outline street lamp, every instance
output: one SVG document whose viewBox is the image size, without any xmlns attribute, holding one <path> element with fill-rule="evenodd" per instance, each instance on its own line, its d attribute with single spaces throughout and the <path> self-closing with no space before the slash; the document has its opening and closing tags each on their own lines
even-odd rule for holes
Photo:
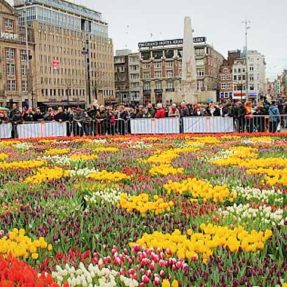
<svg viewBox="0 0 287 287">
<path fill-rule="evenodd" d="M 31 94 L 30 90 L 31 84 L 30 65 L 29 48 L 28 29 L 28 9 L 27 4 L 29 4 L 29 0 L 25 0 L 24 2 L 25 26 L 25 33 L 26 51 L 26 76 L 27 80 L 28 98 L 28 104 L 30 108 L 34 103 L 31 99 Z"/>
<path fill-rule="evenodd" d="M 87 101 L 89 107 L 91 104 L 92 99 L 91 98 L 91 82 L 90 67 L 90 63 L 89 46 L 89 42 L 88 35 L 86 41 L 86 45 L 87 46 L 83 47 L 82 53 L 84 56 L 85 62 L 86 76 L 86 80 L 87 96 L 86 103 Z"/>
<path fill-rule="evenodd" d="M 248 25 L 251 23 L 249 20 L 245 19 L 246 20 L 241 22 L 245 25 L 245 41 L 246 57 L 246 88 L 246 101 L 250 100 L 249 99 L 249 81 L 248 74 L 249 76 L 248 69 L 248 30 L 252 28 Z"/>
</svg>

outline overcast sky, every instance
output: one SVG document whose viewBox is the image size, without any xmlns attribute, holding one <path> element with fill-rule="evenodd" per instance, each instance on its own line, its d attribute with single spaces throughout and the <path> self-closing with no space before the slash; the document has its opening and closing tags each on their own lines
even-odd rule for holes
<svg viewBox="0 0 287 287">
<path fill-rule="evenodd" d="M 249 49 L 257 50 L 265 55 L 267 64 L 267 76 L 273 78 L 287 67 L 287 0 L 170 0 L 74 0 L 72 1 L 90 7 L 103 13 L 103 18 L 109 22 L 109 35 L 114 40 L 114 49 L 121 49 L 128 48 L 136 52 L 138 42 L 145 41 L 178 38 L 183 37 L 183 30 L 184 16 L 191 16 L 194 31 L 195 30 L 194 36 L 206 36 L 208 43 L 212 45 L 225 56 L 227 56 L 227 50 L 242 49 L 245 43 L 243 22 L 246 18 L 251 21 L 249 33 Z"/>
</svg>

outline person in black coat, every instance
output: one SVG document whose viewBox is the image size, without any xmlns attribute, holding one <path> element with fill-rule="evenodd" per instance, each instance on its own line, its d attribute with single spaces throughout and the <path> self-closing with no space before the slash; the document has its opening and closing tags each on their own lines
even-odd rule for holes
<svg viewBox="0 0 287 287">
<path fill-rule="evenodd" d="M 18 134 L 17 127 L 18 125 L 23 123 L 23 120 L 22 115 L 20 111 L 21 110 L 16 110 L 12 115 L 12 117 L 10 117 L 10 120 L 12 124 L 12 132 L 11 134 L 12 138 L 18 138 Z"/>
<path fill-rule="evenodd" d="M 62 107 L 59 107 L 57 112 L 54 117 L 54 120 L 58 122 L 66 122 L 68 119 L 68 115 L 64 112 Z"/>
<path fill-rule="evenodd" d="M 16 113 L 20 113 L 20 111 L 17 105 L 18 104 L 13 104 L 12 106 L 12 110 L 10 112 L 9 116 L 9 120 L 12 121 L 12 119 Z"/>
<path fill-rule="evenodd" d="M 37 121 L 42 121 L 44 118 L 42 113 L 39 108 L 36 108 L 36 110 L 33 117 L 34 117 L 34 121 L 39 122 Z"/>
<path fill-rule="evenodd" d="M 241 133 L 245 131 L 245 109 L 243 104 L 241 103 L 243 102 L 237 102 L 233 110 L 233 114 L 237 131 Z"/>
<path fill-rule="evenodd" d="M 29 108 L 28 110 L 23 113 L 23 121 L 26 122 L 33 122 L 34 120 L 34 114 L 32 108 Z"/>
<path fill-rule="evenodd" d="M 74 136 L 83 136 L 84 132 L 83 124 L 84 118 L 84 111 L 79 107 L 75 109 L 72 115 L 73 123 L 73 132 Z"/>
</svg>

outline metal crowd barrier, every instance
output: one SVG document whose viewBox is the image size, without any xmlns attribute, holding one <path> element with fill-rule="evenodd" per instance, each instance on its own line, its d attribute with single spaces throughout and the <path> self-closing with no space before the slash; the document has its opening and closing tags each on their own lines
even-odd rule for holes
<svg viewBox="0 0 287 287">
<path fill-rule="evenodd" d="M 246 132 L 251 133 L 268 132 L 272 133 L 279 132 L 286 132 L 287 130 L 287 115 L 283 114 L 285 115 L 276 116 L 262 115 L 257 115 L 247 116 L 239 118 L 234 118 L 234 127 L 236 132 L 242 133 Z"/>
<path fill-rule="evenodd" d="M 16 138 L 23 139 L 33 138 L 56 137 L 66 137 L 64 136 L 73 137 L 83 136 L 112 135 L 125 135 L 131 133 L 130 128 L 130 120 L 118 119 L 112 122 L 106 120 L 84 121 L 58 122 L 54 121 L 48 122 L 29 122 L 21 124 L 0 124 L 0 139 Z"/>
<path fill-rule="evenodd" d="M 0 124 L 0 139 L 17 138 L 23 139 L 32 138 L 54 137 L 102 136 L 108 135 L 147 134 L 168 134 L 191 133 L 222 133 L 245 132 L 255 133 L 258 132 L 287 132 L 287 115 L 282 115 L 278 118 L 263 115 L 261 116 L 255 115 L 251 117 L 234 118 L 230 117 L 204 117 L 200 116 L 196 117 L 153 119 L 148 118 L 140 119 L 118 119 L 113 121 L 101 120 L 79 122 L 75 121 L 69 122 L 33 122 L 15 125 L 8 123 Z"/>
</svg>

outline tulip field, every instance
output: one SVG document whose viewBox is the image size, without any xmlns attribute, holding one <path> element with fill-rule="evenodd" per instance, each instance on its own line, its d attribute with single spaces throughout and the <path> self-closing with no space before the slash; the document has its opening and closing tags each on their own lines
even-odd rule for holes
<svg viewBox="0 0 287 287">
<path fill-rule="evenodd" d="M 0 141 L 0 287 L 33 287 L 80 287 L 147 286 L 180 287 L 203 286 L 211 287 L 248 286 L 278 287 L 287 286 L 287 138 L 285 134 L 272 136 L 266 134 L 258 136 L 244 135 L 195 136 L 191 135 L 131 137 L 75 138 Z"/>
</svg>

